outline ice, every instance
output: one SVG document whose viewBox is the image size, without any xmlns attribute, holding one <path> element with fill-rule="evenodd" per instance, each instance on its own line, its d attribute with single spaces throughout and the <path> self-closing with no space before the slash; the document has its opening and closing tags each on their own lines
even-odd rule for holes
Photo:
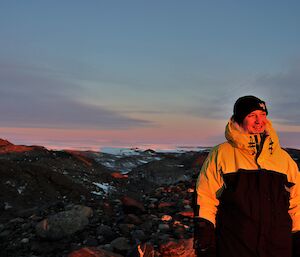
<svg viewBox="0 0 300 257">
<path fill-rule="evenodd" d="M 97 186 L 99 188 L 103 190 L 106 194 L 110 191 L 114 189 L 115 188 L 107 183 L 101 183 L 93 182 L 93 184 Z M 99 192 L 96 193 L 99 194 Z M 94 193 L 96 192 L 91 192 Z"/>
<path fill-rule="evenodd" d="M 140 154 L 142 150 L 138 148 L 127 148 L 109 147 L 104 147 L 100 149 L 100 152 L 105 153 L 111 154 L 114 155 L 140 155 Z"/>
<path fill-rule="evenodd" d="M 26 187 L 26 185 L 22 186 L 20 186 L 17 190 L 19 194 L 22 194 L 23 190 L 24 191 Z"/>
</svg>

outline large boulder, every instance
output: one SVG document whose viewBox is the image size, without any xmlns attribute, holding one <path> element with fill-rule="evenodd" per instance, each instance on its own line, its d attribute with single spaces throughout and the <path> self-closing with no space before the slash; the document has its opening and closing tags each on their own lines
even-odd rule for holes
<svg viewBox="0 0 300 257">
<path fill-rule="evenodd" d="M 89 222 L 88 218 L 92 216 L 92 209 L 89 207 L 76 205 L 71 210 L 60 212 L 56 214 L 50 216 L 40 222 L 36 226 L 36 232 L 39 237 L 48 239 L 53 240 L 57 240 L 73 234 L 78 231 L 83 230 Z"/>
</svg>

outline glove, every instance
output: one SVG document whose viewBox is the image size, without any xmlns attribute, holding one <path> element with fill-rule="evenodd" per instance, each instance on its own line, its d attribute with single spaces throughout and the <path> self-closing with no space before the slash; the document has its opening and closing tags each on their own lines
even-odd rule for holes
<svg viewBox="0 0 300 257">
<path fill-rule="evenodd" d="M 201 218 L 195 218 L 194 221 L 194 248 L 196 253 L 198 257 L 214 257 L 216 256 L 215 237 L 215 232 L 214 225 L 209 221 L 205 219 Z"/>
<path fill-rule="evenodd" d="M 293 243 L 292 257 L 300 257 L 300 231 L 293 233 L 292 236 L 292 245 Z"/>
</svg>

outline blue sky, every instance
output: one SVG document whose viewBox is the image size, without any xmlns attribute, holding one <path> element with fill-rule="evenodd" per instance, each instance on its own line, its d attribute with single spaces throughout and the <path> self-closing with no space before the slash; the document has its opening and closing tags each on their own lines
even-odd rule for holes
<svg viewBox="0 0 300 257">
<path fill-rule="evenodd" d="M 0 1 L 0 113 L 1 117 L 0 136 L 15 143 L 28 144 L 40 144 L 50 147 L 98 148 L 106 146 L 151 145 L 212 145 L 224 140 L 224 128 L 232 112 L 232 106 L 238 97 L 247 94 L 253 94 L 265 100 L 269 109 L 269 116 L 282 139 L 282 145 L 292 147 L 300 147 L 300 115 L 299 111 L 300 55 L 299 11 L 300 5 L 297 1 L 127 1 Z"/>
</svg>

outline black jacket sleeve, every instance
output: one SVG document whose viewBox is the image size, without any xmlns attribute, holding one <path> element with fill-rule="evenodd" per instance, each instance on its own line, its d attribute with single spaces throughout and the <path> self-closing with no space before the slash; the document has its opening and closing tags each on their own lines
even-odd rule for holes
<svg viewBox="0 0 300 257">
<path fill-rule="evenodd" d="M 194 246 L 196 253 L 198 257 L 215 257 L 216 255 L 215 240 L 215 232 L 214 225 L 209 221 L 205 219 L 196 217 L 194 220 Z"/>
</svg>

